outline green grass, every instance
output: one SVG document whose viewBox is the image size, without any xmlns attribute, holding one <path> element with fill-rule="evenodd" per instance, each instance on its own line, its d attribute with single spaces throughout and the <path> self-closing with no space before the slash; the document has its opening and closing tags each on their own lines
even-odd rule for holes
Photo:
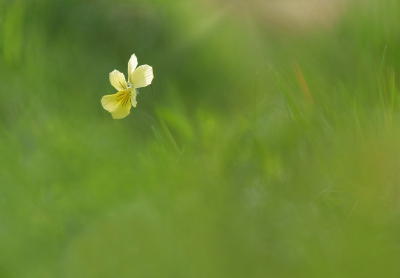
<svg viewBox="0 0 400 278">
<path fill-rule="evenodd" d="M 95 277 L 228 277 L 284 278 L 291 277 L 398 277 L 400 249 L 400 206 L 397 202 L 400 188 L 400 51 L 399 30 L 400 2 L 396 0 L 352 2 L 337 22 L 328 27 L 293 32 L 265 23 L 256 6 L 221 2 L 181 1 L 115 1 L 0 1 L 0 278 Z M 183 154 L 178 154 L 157 118 L 150 88 L 140 89 L 137 106 L 124 120 L 114 120 L 100 105 L 101 96 L 114 93 L 107 74 L 116 68 L 124 73 L 131 53 L 136 53 L 140 64 L 150 64 L 154 69 L 153 87 L 161 116 Z"/>
</svg>

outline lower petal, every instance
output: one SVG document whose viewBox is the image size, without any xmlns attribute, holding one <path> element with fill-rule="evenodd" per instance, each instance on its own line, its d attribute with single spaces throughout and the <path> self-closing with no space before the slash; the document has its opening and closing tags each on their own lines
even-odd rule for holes
<svg viewBox="0 0 400 278">
<path fill-rule="evenodd" d="M 113 119 L 120 119 L 124 118 L 128 115 L 130 114 L 131 105 L 130 105 L 129 101 L 125 102 L 120 102 L 120 103 L 116 108 L 115 110 L 111 112 Z"/>
<path fill-rule="evenodd" d="M 113 94 L 115 95 L 109 95 L 103 96 L 103 98 L 101 100 L 102 105 L 104 109 L 110 112 L 114 111 L 118 106 L 119 105 L 118 98 L 118 94 Z"/>
</svg>

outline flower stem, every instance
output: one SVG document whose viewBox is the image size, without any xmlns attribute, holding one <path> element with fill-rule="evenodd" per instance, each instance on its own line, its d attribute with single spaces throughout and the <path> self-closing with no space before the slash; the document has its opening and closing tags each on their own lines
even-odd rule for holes
<svg viewBox="0 0 400 278">
<path fill-rule="evenodd" d="M 177 152 L 178 152 L 180 156 L 182 153 L 177 144 L 171 133 L 163 120 L 159 111 L 158 108 L 153 90 L 153 88 L 151 84 L 150 86 L 152 94 L 153 102 L 156 114 L 161 125 L 169 140 L 171 144 Z"/>
</svg>

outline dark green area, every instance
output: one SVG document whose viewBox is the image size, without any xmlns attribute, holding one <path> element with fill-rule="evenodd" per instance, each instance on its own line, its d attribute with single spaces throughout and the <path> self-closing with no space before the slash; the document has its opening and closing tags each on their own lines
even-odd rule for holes
<svg viewBox="0 0 400 278">
<path fill-rule="evenodd" d="M 396 0 L 351 1 L 338 20 L 328 26 L 292 31 L 266 21 L 258 2 L 211 1 L 38 0 L 34 1 L 0 1 L 0 277 L 5 278 L 202 277 L 213 278 L 400 277 L 400 206 L 397 202 L 400 194 L 400 2 Z M 150 64 L 154 70 L 153 88 L 163 117 L 183 153 L 180 157 L 170 145 L 154 111 L 150 88 L 139 89 L 138 104 L 124 120 L 114 120 L 100 105 L 101 96 L 116 93 L 107 76 L 114 68 L 126 74 L 128 61 L 133 52 L 137 55 L 140 64 Z"/>
</svg>

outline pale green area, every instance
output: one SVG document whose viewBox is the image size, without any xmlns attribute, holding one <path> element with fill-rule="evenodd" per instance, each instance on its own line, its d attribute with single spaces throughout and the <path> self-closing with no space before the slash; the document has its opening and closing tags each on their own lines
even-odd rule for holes
<svg viewBox="0 0 400 278">
<path fill-rule="evenodd" d="M 352 5 L 332 27 L 298 32 L 271 27 L 254 11 L 226 1 L 219 3 L 197 1 L 59 0 L 12 1 L 2 0 L 0 7 L 0 278 L 71 278 L 146 277 L 197 278 L 400 277 L 400 207 L 398 203 L 400 192 L 400 2 L 396 0 L 363 1 Z M 149 88 L 140 89 L 137 106 L 124 120 L 114 120 L 100 105 L 101 96 L 115 93 L 107 74 L 116 68 L 126 74 L 128 59 L 134 52 L 141 63 L 154 67 L 153 88 L 165 121 L 183 152 L 179 157 L 171 146 L 156 117 Z M 303 92 L 296 76 L 297 62 L 313 99 Z M 281 81 L 292 119 L 291 123 L 275 73 Z M 254 123 L 254 101 L 256 91 L 256 119 Z"/>
</svg>

